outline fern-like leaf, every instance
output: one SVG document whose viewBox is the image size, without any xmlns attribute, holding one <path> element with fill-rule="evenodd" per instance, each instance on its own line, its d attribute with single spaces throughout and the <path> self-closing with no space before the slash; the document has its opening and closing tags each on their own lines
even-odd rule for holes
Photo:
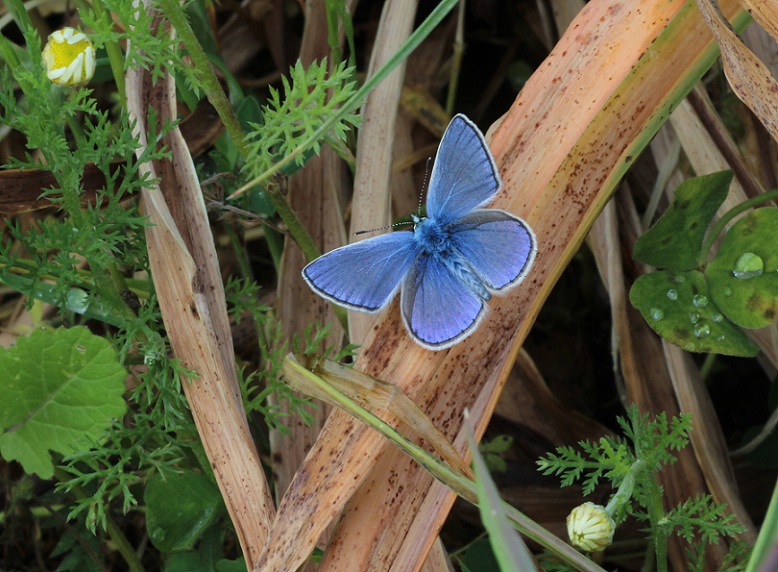
<svg viewBox="0 0 778 572">
<path fill-rule="evenodd" d="M 268 170 L 283 157 L 289 154 L 310 138 L 321 125 L 334 114 L 336 109 L 350 98 L 355 92 L 354 70 L 342 63 L 335 68 L 331 74 L 327 76 L 327 62 L 325 58 L 321 63 L 312 63 L 306 70 L 299 61 L 290 71 L 291 80 L 282 77 L 283 97 L 281 91 L 271 87 L 268 105 L 263 108 L 263 124 L 251 123 L 253 130 L 247 135 L 248 159 L 245 168 L 251 176 L 256 177 Z M 334 144 L 345 141 L 351 126 L 358 126 L 360 120 L 356 114 L 349 114 L 324 136 L 324 141 Z M 295 163 L 295 170 L 303 165 L 313 153 L 319 154 L 322 140 L 313 140 L 309 149 L 297 156 Z"/>
</svg>

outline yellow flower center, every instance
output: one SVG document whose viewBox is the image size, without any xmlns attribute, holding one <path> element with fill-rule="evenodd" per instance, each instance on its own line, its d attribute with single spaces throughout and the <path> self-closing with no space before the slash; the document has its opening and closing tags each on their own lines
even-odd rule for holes
<svg viewBox="0 0 778 572">
<path fill-rule="evenodd" d="M 86 35 L 73 28 L 66 27 L 51 34 L 42 54 L 48 78 L 55 83 L 62 85 L 75 85 L 87 82 L 93 76 L 96 64 L 93 44 Z"/>
<path fill-rule="evenodd" d="M 50 52 L 52 55 L 52 69 L 68 66 L 80 55 L 88 48 L 92 46 L 91 42 L 85 37 L 82 39 L 72 44 L 65 42 L 52 42 Z"/>
</svg>

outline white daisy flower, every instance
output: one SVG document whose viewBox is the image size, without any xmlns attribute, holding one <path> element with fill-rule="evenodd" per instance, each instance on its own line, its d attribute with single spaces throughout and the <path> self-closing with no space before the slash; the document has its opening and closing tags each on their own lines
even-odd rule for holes
<svg viewBox="0 0 778 572">
<path fill-rule="evenodd" d="M 53 82 L 60 85 L 72 86 L 88 82 L 94 75 L 96 64 L 93 44 L 85 34 L 71 27 L 66 27 L 52 33 L 48 38 L 48 42 L 44 48 L 42 55 L 48 78 Z"/>
</svg>

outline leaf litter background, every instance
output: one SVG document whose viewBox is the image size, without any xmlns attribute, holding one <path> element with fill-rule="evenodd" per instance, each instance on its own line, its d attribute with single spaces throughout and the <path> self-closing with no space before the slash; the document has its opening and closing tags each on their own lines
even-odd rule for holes
<svg viewBox="0 0 778 572">
<path fill-rule="evenodd" d="M 475 408 L 486 438 L 506 434 L 515 440 L 506 455 L 507 471 L 495 474 L 503 497 L 561 536 L 566 513 L 581 501 L 579 491 L 538 475 L 533 462 L 555 446 L 595 438 L 612 429 L 624 402 L 637 402 L 643 411 L 676 413 L 681 409 L 694 415 L 693 443 L 662 476 L 669 506 L 703 491 L 728 504 L 753 534 L 763 515 L 775 477 L 776 457 L 770 441 L 732 457 L 728 452 L 750 442 L 774 410 L 770 384 L 778 366 L 775 326 L 756 332 L 754 340 L 763 350 L 758 359 L 718 358 L 699 375 L 705 356 L 687 354 L 658 340 L 625 298 L 630 285 L 645 269 L 631 259 L 632 244 L 645 229 L 640 220 L 655 185 L 666 190 L 658 211 L 666 209 L 669 194 L 686 177 L 732 167 L 737 174 L 729 205 L 776 185 L 775 99 L 764 96 L 765 73 L 737 56 L 743 52 L 704 2 L 700 2 L 721 41 L 729 41 L 727 68 L 752 101 L 756 118 L 734 96 L 718 64 L 677 108 L 637 161 L 629 152 L 663 124 L 673 95 L 689 81 L 704 45 L 684 44 L 693 24 L 706 31 L 695 4 L 628 2 L 591 2 L 567 36 L 562 34 L 582 5 L 566 1 L 546 3 L 471 2 L 465 9 L 463 57 L 454 110 L 464 112 L 485 130 L 492 124 L 492 148 L 507 185 L 498 205 L 527 218 L 542 241 L 535 271 L 510 299 L 493 303 L 493 319 L 464 344 L 443 355 L 428 355 L 404 338 L 393 308 L 367 340 L 358 365 L 382 379 L 412 383 L 407 389 L 456 444 L 462 407 Z M 446 507 L 454 500 L 375 436 L 360 436 L 341 444 L 348 418 L 336 417 L 317 444 L 318 462 L 329 474 L 318 486 L 320 505 L 332 500 L 334 511 L 280 504 L 289 529 L 270 528 L 273 512 L 262 486 L 253 487 L 261 531 L 240 538 L 247 555 L 283 570 L 303 562 L 319 534 L 308 533 L 297 547 L 283 541 L 309 519 L 325 526 L 354 493 L 320 569 L 335 569 L 345 561 L 364 570 L 416 568 L 426 558 L 430 570 L 442 561 L 442 553 L 468 544 L 480 531 L 476 509 L 457 502 L 446 519 Z M 357 144 L 357 174 L 354 182 L 336 155 L 328 148 L 289 180 L 289 200 L 324 252 L 343 243 L 346 235 L 331 189 L 349 209 L 351 229 L 375 228 L 415 210 L 427 155 L 431 156 L 448 119 L 439 104 L 445 99 L 457 34 L 454 14 L 408 60 L 405 75 L 393 74 L 370 97 L 364 108 L 364 127 Z M 322 7 L 313 5 L 304 19 L 296 3 L 254 2 L 240 8 L 225 4 L 213 10 L 223 58 L 233 73 L 261 95 L 300 57 L 305 65 L 328 54 Z M 309 292 L 298 275 L 304 260 L 294 246 L 287 247 L 282 275 L 276 278 L 258 233 L 245 234 L 256 256 L 253 270 L 290 335 L 314 320 L 334 321 L 331 310 Z M 362 1 L 354 11 L 359 71 L 391 55 L 434 3 L 392 3 Z M 293 437 L 272 436 L 276 499 L 281 497 L 319 433 L 297 423 Z M 755 55 L 777 75 L 775 14 L 757 4 L 765 31 L 752 24 L 744 35 Z M 605 567 L 639 570 L 640 535 L 635 524 L 619 529 Z M 186 336 L 208 337 L 201 325 L 171 324 L 165 319 L 177 357 L 187 356 Z M 3 181 L 3 200 L 13 202 L 23 192 L 34 200 L 44 180 Z M 195 416 L 234 416 L 240 434 L 240 412 L 206 411 L 213 402 L 189 394 Z M 661 42 L 650 43 L 679 9 L 693 15 Z M 351 321 L 352 340 L 359 341 L 372 329 L 373 317 L 358 316 Z M 338 471 L 369 484 L 357 490 L 335 483 Z M 260 483 L 255 454 L 237 452 L 256 480 Z M 673 569 L 683 570 L 682 542 L 671 546 Z M 46 21 L 54 30 L 71 17 L 55 10 Z M 162 258 L 183 259 L 158 237 Z M 5 139 L 2 154 L 20 152 L 19 141 Z M 211 364 L 215 378 L 231 376 L 223 363 Z M 407 495 L 388 503 L 398 480 Z M 709 551 L 713 570 L 724 552 L 721 547 Z M 738 7 L 721 1 L 722 10 L 732 19 Z M 562 89 L 552 82 L 556 68 L 564 71 Z M 516 100 L 519 89 L 539 65 L 539 72 Z M 213 448 L 224 446 L 223 435 L 211 435 Z M 616 107 L 629 96 L 643 105 Z M 208 142 L 208 119 L 197 133 Z M 225 256 L 221 273 L 233 272 Z M 445 521 L 438 544 L 433 533 Z M 641 8 L 655 17 L 635 17 Z M 602 490 L 597 502 L 605 501 L 610 491 Z M 362 451 L 368 462 L 353 462 Z M 161 298 L 167 285 L 156 283 Z M 556 44 L 555 59 L 545 60 Z"/>
</svg>

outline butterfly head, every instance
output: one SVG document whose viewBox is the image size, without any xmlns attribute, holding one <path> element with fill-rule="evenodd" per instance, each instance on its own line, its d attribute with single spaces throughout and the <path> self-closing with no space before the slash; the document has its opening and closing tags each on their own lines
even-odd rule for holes
<svg viewBox="0 0 778 572">
<path fill-rule="evenodd" d="M 451 238 L 451 234 L 448 228 L 433 219 L 425 217 L 418 217 L 413 214 L 414 226 L 414 237 L 423 252 L 430 255 L 444 255 L 452 250 Z"/>
</svg>

